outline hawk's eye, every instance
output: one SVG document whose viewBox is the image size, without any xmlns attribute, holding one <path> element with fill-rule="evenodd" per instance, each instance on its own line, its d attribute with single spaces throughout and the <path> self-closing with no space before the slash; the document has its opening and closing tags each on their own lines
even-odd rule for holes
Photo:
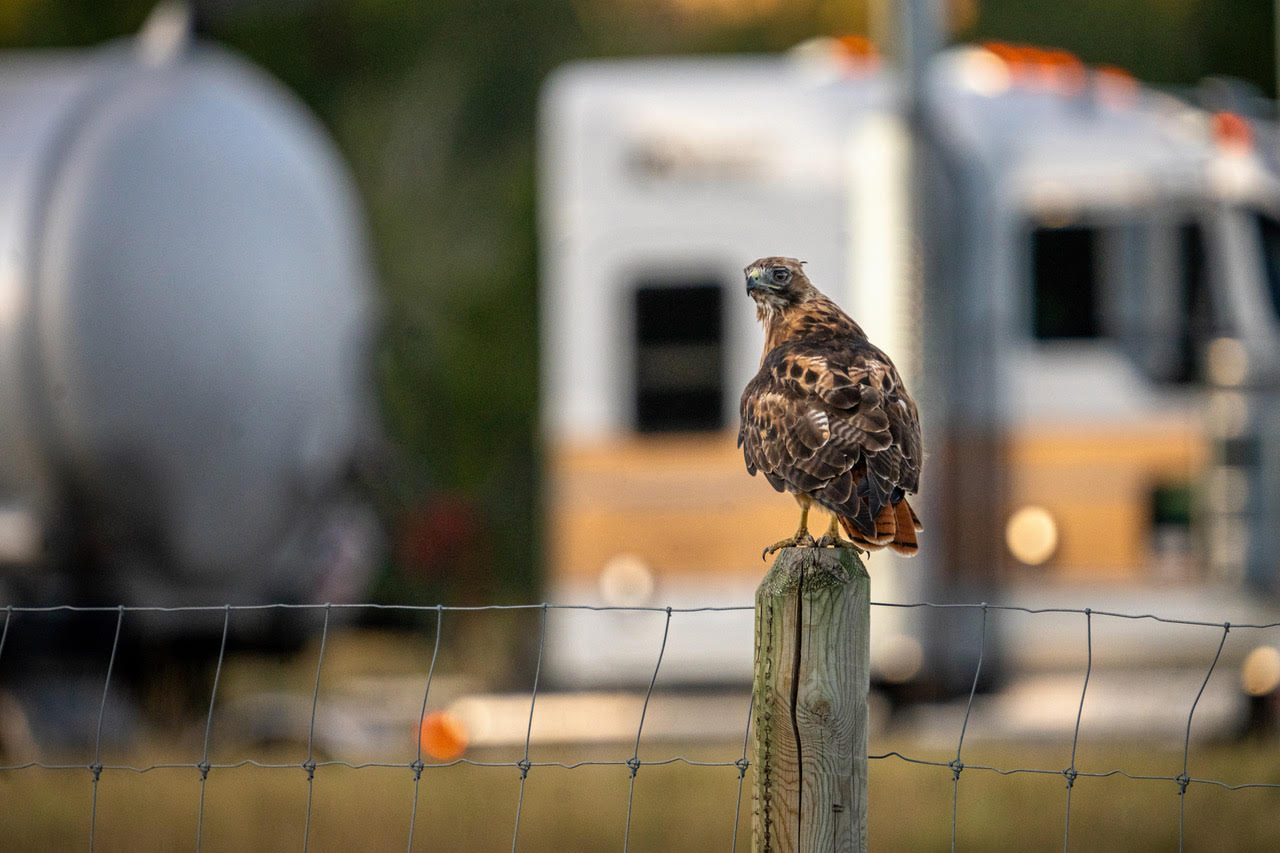
<svg viewBox="0 0 1280 853">
<path fill-rule="evenodd" d="M 771 268 L 771 276 L 774 281 L 780 284 L 785 284 L 791 279 L 791 273 L 789 269 L 780 266 Z"/>
</svg>

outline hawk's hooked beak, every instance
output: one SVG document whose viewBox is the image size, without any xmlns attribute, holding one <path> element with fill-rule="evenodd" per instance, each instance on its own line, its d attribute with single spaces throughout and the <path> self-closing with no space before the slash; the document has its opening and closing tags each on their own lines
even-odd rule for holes
<svg viewBox="0 0 1280 853">
<path fill-rule="evenodd" d="M 746 276 L 746 290 L 749 295 L 756 291 L 773 291 L 777 289 L 767 282 L 765 278 L 765 270 L 758 268 L 752 268 Z"/>
</svg>

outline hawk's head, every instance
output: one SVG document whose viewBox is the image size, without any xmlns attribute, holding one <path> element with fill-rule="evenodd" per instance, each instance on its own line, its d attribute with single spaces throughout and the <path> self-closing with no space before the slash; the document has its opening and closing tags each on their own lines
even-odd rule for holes
<svg viewBox="0 0 1280 853">
<path fill-rule="evenodd" d="M 791 305 L 807 300 L 816 290 L 803 271 L 803 261 L 787 257 L 765 257 L 751 263 L 745 269 L 747 294 L 755 300 L 762 317 L 784 311 Z"/>
</svg>

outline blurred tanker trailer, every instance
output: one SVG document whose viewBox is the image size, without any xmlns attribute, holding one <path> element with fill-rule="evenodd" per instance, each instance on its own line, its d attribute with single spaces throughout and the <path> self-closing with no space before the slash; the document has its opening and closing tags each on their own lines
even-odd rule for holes
<svg viewBox="0 0 1280 853">
<path fill-rule="evenodd" d="M 376 305 L 361 213 L 344 165 L 319 124 L 272 79 L 224 50 L 191 42 L 183 14 L 162 6 L 137 38 L 91 50 L 0 55 L 0 539 L 0 601 L 16 604 L 176 605 L 350 600 L 362 595 L 379 540 L 373 513 L 352 487 L 354 464 L 375 435 L 369 358 Z M 185 635 L 221 627 L 222 614 L 214 613 L 216 625 L 138 614 L 129 627 Z"/>
</svg>

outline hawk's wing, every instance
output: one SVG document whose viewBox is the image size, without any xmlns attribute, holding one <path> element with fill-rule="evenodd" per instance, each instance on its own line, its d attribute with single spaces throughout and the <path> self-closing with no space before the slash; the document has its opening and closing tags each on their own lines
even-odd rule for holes
<svg viewBox="0 0 1280 853">
<path fill-rule="evenodd" d="M 791 341 L 771 351 L 742 395 L 740 439 L 749 473 L 762 472 L 775 489 L 805 493 L 825 507 L 851 520 L 863 533 L 873 537 L 881 509 L 916 491 L 922 458 L 918 412 L 888 356 L 863 339 L 847 339 L 836 341 Z"/>
</svg>

